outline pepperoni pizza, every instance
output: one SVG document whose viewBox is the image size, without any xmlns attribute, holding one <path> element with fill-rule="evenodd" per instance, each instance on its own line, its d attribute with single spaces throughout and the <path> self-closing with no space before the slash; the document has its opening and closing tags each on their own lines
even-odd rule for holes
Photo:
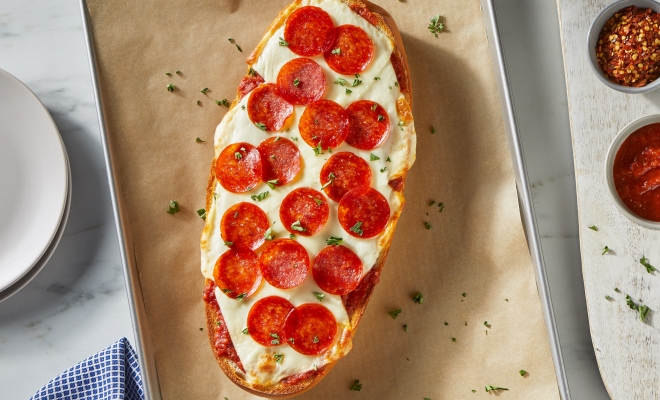
<svg viewBox="0 0 660 400">
<path fill-rule="evenodd" d="M 233 382 L 260 395 L 275 396 L 296 394 L 313 386 L 352 348 L 351 339 L 379 277 L 404 201 L 402 193 L 407 171 L 414 161 L 416 140 L 411 110 L 411 86 L 400 37 L 390 16 L 381 9 L 359 0 L 297 0 L 280 13 L 247 61 L 249 70 L 239 85 L 236 98 L 215 132 L 215 154 L 207 189 L 206 221 L 201 240 L 201 264 L 206 283 L 204 294 L 208 330 L 212 348 L 219 365 Z"/>
</svg>

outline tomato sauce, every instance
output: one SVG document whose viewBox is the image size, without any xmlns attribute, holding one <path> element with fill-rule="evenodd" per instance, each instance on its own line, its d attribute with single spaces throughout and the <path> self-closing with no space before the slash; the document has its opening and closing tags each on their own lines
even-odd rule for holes
<svg viewBox="0 0 660 400">
<path fill-rule="evenodd" d="M 225 357 L 236 363 L 244 373 L 244 369 L 229 335 L 225 322 L 217 302 L 215 294 L 215 283 L 211 280 L 207 278 L 203 296 L 204 301 L 210 305 L 216 313 L 217 321 L 220 323 L 214 327 L 212 344 L 214 352 L 217 357 Z"/>
<path fill-rule="evenodd" d="M 660 222 L 660 190 L 656 190 L 660 187 L 660 123 L 655 123 L 643 127 L 632 133 L 622 144 L 616 155 L 613 168 L 613 175 L 616 191 L 623 202 L 632 212 L 645 219 Z"/>
</svg>

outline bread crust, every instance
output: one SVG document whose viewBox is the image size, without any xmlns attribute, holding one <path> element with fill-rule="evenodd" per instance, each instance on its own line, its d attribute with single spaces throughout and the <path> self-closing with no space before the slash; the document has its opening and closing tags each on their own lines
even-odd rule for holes
<svg viewBox="0 0 660 400">
<path fill-rule="evenodd" d="M 407 122 L 412 122 L 412 88 L 408 64 L 400 34 L 392 17 L 383 9 L 367 1 L 359 0 L 341 0 L 387 36 L 395 44 L 391 59 L 404 100 L 397 101 L 397 111 L 401 119 Z M 219 366 L 231 381 L 248 392 L 262 397 L 283 399 L 299 395 L 309 390 L 321 381 L 337 362 L 332 362 L 320 367 L 316 373 L 293 384 L 281 381 L 270 387 L 254 388 L 241 376 L 242 372 L 234 361 L 218 355 L 213 351 Z M 389 182 L 401 205 L 395 210 L 379 242 L 381 252 L 372 270 L 377 277 L 382 270 L 387 256 L 395 228 L 405 204 L 403 190 L 406 175 L 414 160 L 414 149 L 410 145 L 407 165 L 396 175 Z M 248 69 L 256 62 L 265 45 L 275 31 L 283 25 L 290 14 L 301 6 L 301 0 L 295 0 L 278 14 L 277 18 L 271 23 L 262 39 L 247 59 Z M 363 302 L 349 314 L 349 326 L 340 340 L 343 344 L 346 351 L 350 350 L 352 337 L 373 293 L 377 279 L 369 283 L 364 292 Z M 219 320 L 216 311 L 210 304 L 206 303 L 205 308 L 208 334 L 212 349 L 214 345 L 214 329 Z M 210 208 L 216 181 L 212 164 L 207 186 L 206 201 L 206 210 L 208 214 Z M 231 107 L 235 107 L 241 98 L 239 93 L 232 103 Z"/>
</svg>

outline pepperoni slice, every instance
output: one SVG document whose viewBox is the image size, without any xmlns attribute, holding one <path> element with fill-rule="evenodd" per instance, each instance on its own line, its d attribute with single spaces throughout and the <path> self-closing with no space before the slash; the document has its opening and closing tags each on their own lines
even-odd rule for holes
<svg viewBox="0 0 660 400">
<path fill-rule="evenodd" d="M 269 347 L 285 344 L 286 339 L 285 330 L 284 328 L 286 319 L 289 314 L 294 308 L 292 304 L 284 298 L 277 296 L 269 296 L 259 300 L 253 305 L 248 314 L 247 319 L 247 325 L 248 333 L 255 341 L 264 346 Z"/>
<path fill-rule="evenodd" d="M 337 333 L 337 324 L 334 315 L 325 307 L 319 304 L 307 303 L 295 308 L 291 311 L 286 319 L 284 328 L 287 341 L 292 348 L 301 354 L 310 355 L 316 355 L 321 354 L 329 348 L 333 343 Z"/>
<path fill-rule="evenodd" d="M 296 105 L 304 105 L 320 99 L 324 94 L 326 86 L 326 79 L 322 69 L 319 64 L 312 60 L 307 58 L 296 58 L 283 65 L 278 74 L 277 79 L 277 83 L 279 90 L 281 96 L 290 103 Z"/>
<path fill-rule="evenodd" d="M 254 250 L 261 246 L 265 240 L 265 234 L 270 226 L 267 216 L 259 207 L 253 204 L 245 202 L 241 202 L 229 208 L 224 214 L 221 221 L 221 237 L 227 244 L 233 248 L 240 248 Z"/>
<path fill-rule="evenodd" d="M 312 273 L 315 281 L 322 290 L 331 294 L 338 295 L 344 295 L 349 293 L 355 289 L 358 285 L 362 276 L 363 268 L 361 260 L 353 251 L 346 247 L 341 245 L 325 247 L 316 257 L 314 261 Z"/>
<path fill-rule="evenodd" d="M 301 167 L 301 158 L 300 153 L 296 145 L 288 139 L 281 137 L 271 137 L 260 143 L 257 149 L 261 155 L 262 167 L 262 177 L 263 181 L 280 186 L 291 182 L 299 172 Z"/>
<path fill-rule="evenodd" d="M 372 150 L 379 146 L 387 137 L 390 131 L 390 122 L 388 114 L 384 108 L 375 102 L 367 100 L 359 100 L 348 106 L 347 111 L 349 118 L 349 132 L 346 138 L 346 142 L 353 147 L 364 150 Z"/>
<path fill-rule="evenodd" d="M 223 188 L 234 193 L 241 193 L 249 191 L 259 183 L 262 175 L 262 166 L 261 157 L 257 148 L 248 143 L 242 142 L 238 142 L 225 147 L 215 161 L 214 166 L 214 173 L 216 178 Z"/>
<path fill-rule="evenodd" d="M 291 192 L 284 198 L 280 207 L 280 217 L 281 221 L 287 230 L 293 234 L 305 236 L 312 236 L 322 229 L 329 217 L 329 207 L 324 195 L 318 191 L 310 188 L 298 188 Z"/>
<path fill-rule="evenodd" d="M 293 106 L 284 99 L 280 94 L 276 84 L 270 83 L 266 83 L 251 91 L 247 107 L 248 115 L 252 122 L 259 127 L 267 131 L 279 131 L 293 112 Z"/>
<path fill-rule="evenodd" d="M 351 25 L 342 25 L 335 28 L 335 37 L 334 42 L 330 48 L 324 53 L 324 57 L 329 67 L 336 72 L 346 75 L 351 75 L 359 73 L 365 70 L 370 64 L 374 56 L 374 44 L 366 32 L 357 26 Z"/>
<path fill-rule="evenodd" d="M 350 152 L 340 152 L 332 155 L 322 168 L 320 174 L 320 181 L 327 196 L 338 203 L 346 193 L 355 188 L 363 186 L 370 186 L 371 182 L 371 169 L 366 161 L 362 158 Z"/>
<path fill-rule="evenodd" d="M 338 219 L 344 230 L 352 236 L 360 238 L 371 238 L 381 233 L 387 224 L 390 216 L 390 207 L 385 197 L 378 191 L 370 187 L 359 187 L 348 192 L 340 201 L 338 207 Z"/>
<path fill-rule="evenodd" d="M 330 48 L 335 38 L 335 31 L 334 24 L 328 13 L 320 8 L 312 6 L 306 6 L 298 9 L 292 13 L 286 21 L 284 33 L 284 38 L 288 45 L 289 49 L 297 55 L 306 56 L 313 56 L 322 54 Z"/>
<path fill-rule="evenodd" d="M 257 87 L 264 82 L 264 78 L 262 77 L 255 71 L 253 75 L 247 74 L 249 75 L 244 76 L 240 83 L 239 82 L 238 91 L 239 97 L 242 98 L 251 91 Z"/>
<path fill-rule="evenodd" d="M 274 241 L 266 246 L 260 256 L 259 260 L 263 276 L 272 286 L 282 289 L 287 289 L 295 287 L 301 284 L 307 275 L 310 262 L 307 252 L 303 246 L 294 240 L 288 239 L 280 239 Z"/>
<path fill-rule="evenodd" d="M 240 300 L 253 294 L 259 287 L 262 280 L 262 276 L 257 255 L 253 251 L 245 249 L 229 249 L 218 258 L 214 267 L 213 275 L 217 286 L 227 297 Z"/>
<path fill-rule="evenodd" d="M 299 129 L 301 136 L 306 143 L 312 147 L 316 148 L 320 145 L 323 150 L 339 146 L 345 139 L 349 132 L 349 116 L 345 109 L 334 101 L 323 99 L 312 103 L 307 106 L 301 117 L 299 124 Z"/>
</svg>

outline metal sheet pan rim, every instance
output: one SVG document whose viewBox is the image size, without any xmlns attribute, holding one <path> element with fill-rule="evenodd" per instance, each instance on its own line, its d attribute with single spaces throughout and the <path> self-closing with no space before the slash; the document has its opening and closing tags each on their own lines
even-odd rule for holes
<svg viewBox="0 0 660 400">
<path fill-rule="evenodd" d="M 563 400 L 571 400 L 554 315 L 551 298 L 534 210 L 522 146 L 518 130 L 505 60 L 498 30 L 497 14 L 492 0 L 481 0 L 486 33 L 493 59 L 507 133 L 519 196 L 521 215 L 533 264 L 540 298 L 560 395 Z M 145 399 L 161 399 L 156 367 L 148 334 L 148 324 L 146 318 L 139 279 L 135 265 L 135 259 L 129 256 L 132 252 L 129 228 L 126 220 L 122 218 L 122 203 L 118 194 L 120 190 L 119 183 L 116 179 L 105 123 L 103 104 L 99 88 L 98 71 L 86 0 L 79 0 L 88 55 L 93 90 L 96 104 L 100 133 L 106 165 L 112 205 L 118 237 L 120 256 L 123 268 L 135 339 L 134 346 L 139 358 Z"/>
<path fill-rule="evenodd" d="M 496 10 L 494 4 L 494 0 L 481 0 L 483 17 L 487 36 L 492 55 L 502 108 L 518 191 L 520 211 L 534 269 L 538 292 L 540 299 L 560 396 L 564 400 L 571 400 L 570 395 L 552 303 L 550 290 L 538 230 L 522 144 L 518 129 L 513 100 L 508 75 L 507 67 L 500 36 Z"/>
</svg>

